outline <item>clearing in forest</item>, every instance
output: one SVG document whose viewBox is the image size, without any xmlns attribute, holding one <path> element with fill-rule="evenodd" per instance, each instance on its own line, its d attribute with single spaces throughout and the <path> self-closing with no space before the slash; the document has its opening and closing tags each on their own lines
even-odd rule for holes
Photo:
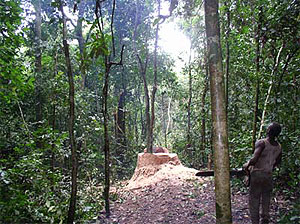
<svg viewBox="0 0 300 224">
<path fill-rule="evenodd" d="M 119 199 L 112 205 L 110 218 L 106 219 L 104 214 L 99 217 L 97 223 L 143 224 L 148 223 L 154 224 L 159 223 L 168 223 L 172 224 L 187 223 L 197 223 L 210 224 L 215 223 L 215 205 L 213 177 L 196 177 L 195 174 L 198 170 L 186 167 L 181 164 L 176 154 L 157 153 L 157 154 L 140 153 L 138 159 L 137 167 L 133 176 L 123 187 L 113 189 L 117 193 Z M 249 214 L 247 192 L 242 192 L 237 190 L 233 190 L 231 199 L 232 201 L 232 207 L 233 223 L 240 224 L 251 224 Z M 276 199 L 276 204 L 273 200 L 271 209 L 272 219 L 271 223 L 275 223 L 278 218 L 278 209 L 283 206 L 284 201 Z"/>
</svg>

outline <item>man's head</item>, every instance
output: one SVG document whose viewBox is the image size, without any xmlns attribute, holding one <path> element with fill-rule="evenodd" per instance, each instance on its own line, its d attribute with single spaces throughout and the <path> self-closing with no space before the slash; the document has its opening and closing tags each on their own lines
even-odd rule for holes
<svg viewBox="0 0 300 224">
<path fill-rule="evenodd" d="M 267 135 L 271 137 L 275 137 L 279 136 L 280 132 L 281 132 L 281 128 L 280 124 L 276 122 L 273 122 L 268 126 L 267 131 Z"/>
</svg>

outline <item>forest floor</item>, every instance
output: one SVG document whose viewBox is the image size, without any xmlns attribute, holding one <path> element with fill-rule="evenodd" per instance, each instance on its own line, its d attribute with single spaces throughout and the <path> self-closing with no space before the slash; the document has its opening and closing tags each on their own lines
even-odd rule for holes
<svg viewBox="0 0 300 224">
<path fill-rule="evenodd" d="M 122 184 L 123 186 L 115 188 L 114 191 L 118 199 L 111 205 L 111 217 L 106 219 L 103 213 L 99 218 L 97 223 L 143 224 L 170 223 L 170 224 L 189 223 L 197 223 L 210 224 L 215 223 L 215 203 L 214 186 L 212 177 L 195 177 L 197 170 L 185 167 L 181 165 L 164 164 L 157 167 L 145 170 L 139 173 L 139 177 Z M 246 190 L 241 190 L 234 187 L 232 190 L 232 215 L 234 224 L 251 224 L 248 205 L 248 194 Z M 279 211 L 284 211 L 288 206 L 285 201 L 281 197 L 275 196 L 271 203 L 271 223 L 277 223 L 276 220 L 279 220 Z"/>
</svg>

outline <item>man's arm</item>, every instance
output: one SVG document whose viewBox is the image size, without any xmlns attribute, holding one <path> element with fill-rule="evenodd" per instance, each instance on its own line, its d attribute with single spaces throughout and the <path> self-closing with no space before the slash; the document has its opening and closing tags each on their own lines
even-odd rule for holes
<svg viewBox="0 0 300 224">
<path fill-rule="evenodd" d="M 263 140 L 258 140 L 260 141 L 257 141 L 255 145 L 255 149 L 254 153 L 252 157 L 248 162 L 249 163 L 245 164 L 245 169 L 248 170 L 249 166 L 254 165 L 255 165 L 262 152 L 265 147 L 265 144 Z"/>
</svg>

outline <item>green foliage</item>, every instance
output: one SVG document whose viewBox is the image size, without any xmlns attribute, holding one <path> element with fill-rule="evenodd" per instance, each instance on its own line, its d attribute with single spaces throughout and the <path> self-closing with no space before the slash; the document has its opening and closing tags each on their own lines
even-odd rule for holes
<svg viewBox="0 0 300 224">
<path fill-rule="evenodd" d="M 235 136 L 235 138 L 230 139 L 229 146 L 230 150 L 231 166 L 231 167 L 238 168 L 242 167 L 245 162 L 251 157 L 252 153 L 252 149 L 250 145 L 249 146 L 249 142 L 251 142 L 251 132 L 247 132 L 245 127 L 243 133 L 239 130 L 235 130 L 231 132 L 231 136 Z"/>
<path fill-rule="evenodd" d="M 300 205 L 299 198 L 296 203 L 294 205 L 293 209 L 289 210 L 288 213 L 282 213 L 281 211 L 281 217 L 279 221 L 278 222 L 279 224 L 292 223 L 299 223 L 300 219 L 299 211 L 300 209 Z"/>
<path fill-rule="evenodd" d="M 24 74 L 24 66 L 21 59 L 20 54 L 20 49 L 24 41 L 22 32 L 19 28 L 21 24 L 21 17 L 20 15 L 22 11 L 20 5 L 20 1 L 16 0 L 11 1 L 1 1 L 0 6 L 0 73 L 0 101 L 4 103 L 10 103 L 14 100 L 23 97 L 25 92 L 31 90 L 33 86 L 33 79 L 30 75 Z M 5 105 L 1 105 L 2 108 Z"/>
<path fill-rule="evenodd" d="M 298 190 L 300 182 L 300 174 L 299 176 L 300 168 L 300 154 L 299 150 L 295 150 L 295 149 L 299 149 L 299 141 L 298 143 L 299 130 L 296 131 L 296 132 L 289 135 L 288 136 L 286 132 L 284 132 L 280 139 L 283 150 L 283 156 L 282 161 L 279 172 L 277 176 L 277 182 L 278 180 L 277 187 L 280 188 L 286 188 L 283 190 L 288 196 L 292 197 L 294 196 L 298 197 L 299 195 L 299 190 Z"/>
<path fill-rule="evenodd" d="M 259 119 L 258 125 L 260 125 L 260 120 L 264 107 L 264 103 L 271 80 L 274 82 L 274 87 L 271 93 L 269 101 L 266 108 L 266 116 L 265 125 L 273 121 L 277 121 L 281 123 L 284 128 L 279 140 L 283 149 L 283 156 L 282 163 L 279 170 L 275 172 L 277 190 L 284 193 L 287 197 L 298 195 L 299 178 L 298 174 L 300 165 L 298 160 L 299 156 L 299 148 L 298 141 L 296 136 L 299 136 L 299 118 L 298 108 L 299 100 L 295 95 L 299 94 L 296 88 L 291 88 L 294 84 L 299 82 L 299 78 L 296 74 L 295 65 L 299 65 L 299 61 L 297 58 L 299 54 L 299 47 L 297 41 L 293 40 L 295 36 L 299 31 L 299 21 L 293 12 L 299 8 L 299 4 L 294 1 L 284 1 L 280 4 L 275 1 L 267 0 L 265 1 L 258 1 L 254 5 L 247 1 L 231 1 L 230 8 L 230 21 L 229 40 L 225 39 L 227 30 L 226 26 L 227 22 L 227 8 L 224 6 L 221 10 L 221 27 L 223 27 L 223 43 L 229 42 L 230 58 L 228 119 L 229 127 L 229 138 L 231 161 L 231 167 L 241 167 L 243 163 L 247 161 L 252 154 L 251 143 L 255 90 L 256 80 L 260 80 L 259 107 L 258 115 Z M 259 55 L 260 63 L 258 72 L 256 61 L 256 40 L 258 33 L 261 34 L 259 47 L 260 47 Z M 275 60 L 280 48 L 284 42 L 286 44 L 281 56 L 278 68 L 274 71 Z M 291 23 L 283 22 L 288 19 Z M 262 136 L 265 137 L 265 129 Z M 282 218 L 286 221 L 289 218 Z M 273 77 L 269 76 L 274 73 Z M 225 51 L 223 51 L 225 57 Z"/>
<path fill-rule="evenodd" d="M 99 33 L 95 34 L 92 34 L 91 36 L 92 40 L 88 45 L 92 46 L 91 47 L 91 49 L 89 55 L 90 58 L 97 58 L 100 56 L 107 56 L 110 54 L 108 49 L 107 47 L 108 43 L 110 43 L 111 36 L 106 34 L 103 36 Z"/>
<path fill-rule="evenodd" d="M 42 71 L 33 78 L 35 67 L 35 49 L 34 22 L 21 17 L 20 0 L 6 1 L 0 2 L 0 151 L 2 156 L 0 160 L 0 223 L 63 223 L 67 214 L 70 196 L 71 166 L 68 133 L 68 82 L 66 73 L 64 53 L 62 49 L 62 31 L 57 10 L 58 2 L 42 1 L 42 36 L 41 49 Z M 116 56 L 111 55 L 112 34 L 110 34 L 111 2 L 107 1 L 102 3 L 104 29 L 102 34 L 97 31 L 98 25 L 94 18 L 94 2 L 86 1 L 83 17 L 83 38 L 86 42 L 83 53 L 79 50 L 76 39 L 78 27 L 68 26 L 69 32 L 70 55 L 75 77 L 76 133 L 77 152 L 79 156 L 78 187 L 76 222 L 84 223 L 95 219 L 103 207 L 104 165 L 102 99 L 103 75 L 105 71 L 104 60 L 118 61 L 122 45 L 126 45 L 123 57 L 123 66 L 111 68 L 108 100 L 112 179 L 113 183 L 130 177 L 135 170 L 137 154 L 145 148 L 146 137 L 145 118 L 144 87 L 139 71 L 136 54 L 132 41 L 137 21 L 136 40 L 137 52 L 144 63 L 148 57 L 147 78 L 153 79 L 153 47 L 155 31 L 152 26 L 161 21 L 155 18 L 155 1 L 139 1 L 140 14 L 136 15 L 136 1 L 117 1 L 114 23 L 114 33 Z M 228 121 L 231 168 L 239 168 L 251 157 L 252 125 L 255 90 L 255 84 L 258 79 L 261 83 L 258 118 L 261 117 L 264 102 L 271 79 L 275 83 L 267 106 L 266 123 L 276 120 L 285 126 L 280 139 L 283 149 L 283 160 L 280 168 L 276 173 L 276 189 L 292 199 L 299 197 L 300 168 L 299 131 L 300 122 L 299 97 L 299 40 L 299 2 L 291 0 L 280 1 L 262 0 L 257 2 L 243 1 L 228 1 L 231 21 L 228 40 L 226 40 L 227 25 L 226 13 L 228 9 L 221 1 L 220 14 L 224 60 L 226 56 L 226 41 L 229 43 L 230 57 Z M 197 0 L 178 5 L 174 14 L 181 18 L 180 26 L 191 40 L 194 56 L 179 76 L 172 69 L 176 63 L 169 56 L 158 50 L 158 88 L 156 100 L 156 118 L 154 134 L 155 145 L 168 147 L 170 151 L 178 154 L 183 164 L 200 169 L 207 166 L 211 155 L 211 130 L 210 93 L 205 91 L 206 74 L 205 65 L 205 43 L 203 15 L 199 15 L 202 9 L 202 1 Z M 192 79 L 191 127 L 189 143 L 187 130 L 189 89 L 188 76 L 190 68 Z M 260 71 L 256 67 L 256 50 L 257 22 L 261 12 L 260 49 Z M 116 117 L 118 110 L 123 111 L 125 129 L 121 141 L 117 134 Z M 281 223 L 292 222 L 299 219 L 297 212 L 299 208 L 296 201 L 293 209 L 288 213 L 283 213 Z M 42 102 L 43 120 L 36 124 L 36 101 L 37 93 L 33 89 L 39 89 Z M 284 42 L 285 45 L 277 71 L 270 78 L 278 51 Z M 69 0 L 65 6 L 70 8 L 74 6 L 75 1 Z M 205 132 L 202 136 L 202 118 L 205 123 Z M 202 97 L 205 92 L 204 108 L 202 106 Z M 124 101 L 120 102 L 120 97 L 124 92 Z M 233 186 L 241 184 L 237 179 Z M 42 147 L 37 147 L 37 142 L 41 143 Z M 203 215 L 199 210 L 198 217 Z M 150 80 L 149 87 L 153 84 Z"/>
<path fill-rule="evenodd" d="M 56 150 L 55 154 L 56 156 L 60 155 L 61 150 L 66 135 L 63 135 L 63 140 L 51 135 L 54 134 L 49 130 L 44 133 L 43 138 L 53 139 L 54 143 L 46 145 L 44 149 L 36 149 L 33 139 L 29 139 L 29 141 L 22 143 L 15 147 L 13 152 L 5 159 L 1 160 L 1 167 L 4 167 L 1 171 L 1 196 L 0 200 L 1 214 L 1 221 L 5 223 L 9 223 L 30 222 L 35 219 L 38 222 L 57 223 L 64 219 L 68 197 L 67 189 L 69 184 L 59 169 L 55 170 L 51 170 L 49 158 L 45 164 L 45 155 L 49 154 L 50 149 Z"/>
</svg>

